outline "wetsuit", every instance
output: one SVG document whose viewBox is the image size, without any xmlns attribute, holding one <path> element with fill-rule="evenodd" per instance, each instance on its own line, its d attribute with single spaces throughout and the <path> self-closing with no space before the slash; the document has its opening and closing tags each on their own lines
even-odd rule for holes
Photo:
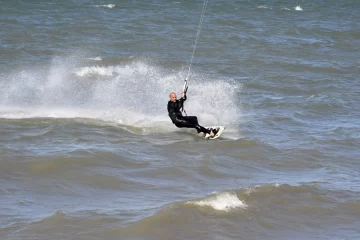
<svg viewBox="0 0 360 240">
<path fill-rule="evenodd" d="M 183 106 L 183 104 L 186 99 L 186 94 L 185 96 L 181 98 L 175 102 L 169 101 L 168 104 L 167 108 L 168 110 L 169 116 L 174 124 L 178 127 L 181 128 L 195 128 L 199 134 L 201 132 L 206 133 L 210 134 L 211 131 L 199 125 L 198 121 L 196 116 L 183 116 L 180 110 Z"/>
</svg>

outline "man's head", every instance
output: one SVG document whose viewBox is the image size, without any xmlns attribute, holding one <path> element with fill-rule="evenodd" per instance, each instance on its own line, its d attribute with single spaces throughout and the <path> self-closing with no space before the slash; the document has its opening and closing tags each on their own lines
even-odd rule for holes
<svg viewBox="0 0 360 240">
<path fill-rule="evenodd" d="M 169 95 L 170 99 L 170 101 L 175 102 L 176 102 L 177 98 L 176 93 L 175 92 L 171 92 Z"/>
</svg>

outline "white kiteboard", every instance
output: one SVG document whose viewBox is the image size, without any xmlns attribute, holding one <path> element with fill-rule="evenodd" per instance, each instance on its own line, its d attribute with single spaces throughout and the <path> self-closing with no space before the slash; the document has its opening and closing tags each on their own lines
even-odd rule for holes
<svg viewBox="0 0 360 240">
<path fill-rule="evenodd" d="M 209 139 L 215 139 L 219 137 L 220 137 L 220 136 L 224 130 L 226 128 L 223 126 L 210 126 L 205 128 L 209 129 L 212 128 L 218 130 L 216 134 L 212 137 L 211 138 L 210 134 L 205 134 L 204 138 Z"/>
</svg>

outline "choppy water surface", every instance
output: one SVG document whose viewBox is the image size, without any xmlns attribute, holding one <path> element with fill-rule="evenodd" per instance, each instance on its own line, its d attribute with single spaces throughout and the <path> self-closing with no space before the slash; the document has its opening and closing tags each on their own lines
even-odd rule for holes
<svg viewBox="0 0 360 240">
<path fill-rule="evenodd" d="M 226 125 L 226 131 L 217 141 L 205 141 L 195 135 L 195 130 L 177 129 L 168 118 L 166 107 L 169 91 L 180 91 L 187 72 L 202 7 L 202 1 L 19 1 L 2 1 L 0 12 L 0 239 L 294 239 L 360 239 L 360 153 L 360 113 L 359 56 L 360 36 L 360 6 L 358 1 L 209 1 L 189 80 L 188 100 L 185 107 L 188 115 L 197 115 L 202 125 Z"/>
</svg>

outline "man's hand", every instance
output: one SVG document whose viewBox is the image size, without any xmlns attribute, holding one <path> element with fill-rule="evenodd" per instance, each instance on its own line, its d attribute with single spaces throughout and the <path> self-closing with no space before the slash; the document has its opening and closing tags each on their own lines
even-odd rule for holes
<svg viewBox="0 0 360 240">
<path fill-rule="evenodd" d="M 185 92 L 183 91 L 182 90 L 181 96 L 184 97 L 185 96 Z"/>
</svg>

